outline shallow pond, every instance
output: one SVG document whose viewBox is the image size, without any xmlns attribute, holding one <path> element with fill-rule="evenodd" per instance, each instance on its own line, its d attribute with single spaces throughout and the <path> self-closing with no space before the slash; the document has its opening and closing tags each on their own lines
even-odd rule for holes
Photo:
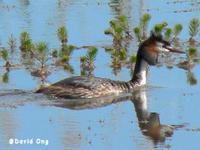
<svg viewBox="0 0 200 150">
<path fill-rule="evenodd" d="M 41 79 L 36 77 L 31 76 L 29 70 L 22 66 L 10 70 L 7 83 L 0 82 L 0 149 L 13 149 L 17 150 L 34 149 L 113 149 L 140 149 L 172 149 L 176 150 L 181 149 L 199 149 L 200 145 L 199 141 L 200 137 L 200 121 L 198 117 L 200 114 L 200 89 L 200 67 L 198 64 L 191 70 L 197 81 L 195 85 L 190 85 L 187 78 L 189 73 L 175 66 L 171 69 L 167 68 L 166 65 L 159 67 L 151 67 L 148 79 L 148 87 L 141 92 L 142 95 L 134 98 L 130 95 L 123 99 L 118 98 L 101 99 L 102 103 L 97 100 L 96 106 L 104 104 L 106 106 L 93 109 L 80 109 L 95 107 L 88 104 L 78 108 L 73 109 L 65 108 L 71 106 L 59 102 L 59 100 L 53 100 L 41 94 L 34 94 L 33 91 L 37 89 L 41 83 Z M 106 53 L 102 46 L 112 45 L 112 38 L 104 34 L 104 30 L 109 26 L 109 21 L 113 18 L 119 15 L 125 15 L 128 19 L 130 30 L 139 23 L 140 15 L 146 12 L 150 13 L 152 17 L 150 24 L 150 28 L 156 23 L 166 21 L 172 26 L 177 23 L 181 23 L 184 27 L 180 37 L 182 41 L 188 40 L 188 24 L 192 17 L 196 17 L 200 18 L 199 14 L 200 10 L 200 1 L 193 1 L 185 0 L 181 1 L 167 0 L 162 0 L 154 2 L 146 0 L 142 1 L 138 0 L 96 0 L 91 2 L 90 0 L 45 0 L 41 1 L 37 0 L 0 0 L 0 36 L 1 46 L 6 46 L 10 33 L 18 40 L 21 32 L 27 30 L 35 43 L 41 40 L 47 41 L 49 48 L 59 48 L 59 43 L 56 33 L 57 28 L 61 25 L 65 24 L 68 30 L 69 43 L 79 46 L 88 45 L 94 45 L 98 47 L 98 54 L 95 63 L 94 75 L 100 77 L 104 77 L 116 80 L 128 80 L 131 78 L 129 69 L 125 67 L 115 75 L 110 65 L 110 55 Z M 144 113 L 158 115 L 162 125 L 170 125 L 174 128 L 173 135 L 159 140 L 155 140 L 144 132 L 145 128 L 141 122 Z M 52 83 L 71 76 L 80 75 L 80 66 L 79 57 L 86 53 L 86 49 L 81 49 L 73 52 L 70 63 L 74 69 L 74 73 L 72 74 L 65 71 L 61 68 L 52 68 L 51 72 L 46 81 Z M 9 138 L 23 139 L 44 140 L 33 144 L 9 144 Z M 137 50 L 137 45 L 134 39 L 129 46 L 129 52 L 134 54 Z M 18 51 L 17 55 L 13 57 L 12 61 L 16 63 L 20 63 Z M 0 74 L 2 76 L 6 72 L 5 67 L 0 67 Z M 144 104 L 139 104 L 132 99 L 143 99 Z M 140 105 L 144 105 L 144 109 L 140 109 Z M 2 59 L 0 63 L 3 66 Z M 19 46 L 19 39 L 17 45 Z"/>
</svg>

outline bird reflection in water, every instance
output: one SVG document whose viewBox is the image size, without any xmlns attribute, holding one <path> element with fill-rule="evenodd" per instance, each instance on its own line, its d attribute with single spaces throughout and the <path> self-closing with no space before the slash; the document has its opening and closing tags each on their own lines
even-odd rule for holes
<svg viewBox="0 0 200 150">
<path fill-rule="evenodd" d="M 148 109 L 147 99 L 146 92 L 145 90 L 141 90 L 139 91 L 138 91 L 133 94 L 132 101 L 134 103 L 135 109 L 137 115 L 139 126 L 143 134 L 152 138 L 155 143 L 162 142 L 164 142 L 166 137 L 171 137 L 175 128 L 174 126 L 161 124 L 159 114 L 155 112 L 149 112 Z"/>
<path fill-rule="evenodd" d="M 131 93 L 117 97 L 111 97 L 113 96 L 100 98 L 93 99 L 69 100 L 64 99 L 62 100 L 59 99 L 54 105 L 61 107 L 78 110 L 83 109 L 93 109 L 98 107 L 102 107 L 107 105 L 119 102 L 131 100 L 131 102 L 133 102 L 137 116 L 140 129 L 143 135 L 150 137 L 153 141 L 156 144 L 160 142 L 164 142 L 166 138 L 172 136 L 174 129 L 179 126 L 177 126 L 165 125 L 160 123 L 160 118 L 158 113 L 154 112 L 149 112 L 148 109 L 147 99 L 146 92 L 146 88 L 138 88 L 138 89 Z"/>
</svg>

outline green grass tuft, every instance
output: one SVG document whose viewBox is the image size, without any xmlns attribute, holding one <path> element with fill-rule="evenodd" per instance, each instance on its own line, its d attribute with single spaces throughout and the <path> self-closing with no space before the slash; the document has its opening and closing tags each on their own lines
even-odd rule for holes
<svg viewBox="0 0 200 150">
<path fill-rule="evenodd" d="M 28 52 L 32 51 L 33 47 L 33 44 L 31 39 L 29 33 L 25 31 L 26 32 L 22 32 L 20 36 L 20 50 L 24 52 Z"/>
<path fill-rule="evenodd" d="M 181 32 L 183 28 L 184 27 L 180 24 L 176 24 L 174 27 L 173 32 L 174 32 L 174 36 L 177 37 Z"/>
<path fill-rule="evenodd" d="M 67 39 L 68 41 L 67 36 L 68 38 L 67 32 L 67 28 L 66 30 L 65 26 L 60 26 L 57 31 L 57 35 L 58 37 L 62 44 L 63 43 L 67 43 Z"/>
<path fill-rule="evenodd" d="M 165 39 L 169 41 L 172 35 L 172 29 L 170 28 L 166 28 L 165 34 L 164 32 Z"/>
<path fill-rule="evenodd" d="M 198 34 L 200 29 L 200 23 L 199 19 L 195 18 L 194 18 L 190 21 L 189 28 L 189 33 L 192 38 Z"/>
<path fill-rule="evenodd" d="M 4 48 L 2 48 L 1 53 L 1 55 L 5 62 L 6 61 L 8 60 L 8 51 Z"/>
</svg>

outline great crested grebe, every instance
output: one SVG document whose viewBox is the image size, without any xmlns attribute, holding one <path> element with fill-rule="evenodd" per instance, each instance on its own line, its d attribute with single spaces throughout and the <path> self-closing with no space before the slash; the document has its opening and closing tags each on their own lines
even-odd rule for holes
<svg viewBox="0 0 200 150">
<path fill-rule="evenodd" d="M 42 88 L 36 91 L 36 93 L 42 93 L 52 95 L 56 97 L 74 99 L 80 99 L 95 98 L 110 95 L 117 95 L 120 93 L 124 92 L 128 92 L 138 87 L 146 84 L 147 69 L 148 65 L 156 65 L 158 61 L 158 56 L 159 52 L 170 52 L 185 53 L 182 51 L 180 51 L 171 47 L 169 42 L 168 42 L 164 40 L 163 39 L 161 35 L 150 34 L 152 35 L 146 40 L 142 43 L 140 45 L 137 54 L 137 58 L 135 67 L 132 79 L 131 80 L 126 82 L 124 81 L 116 81 L 104 78 L 94 77 L 78 76 L 64 79 L 47 87 Z"/>
</svg>

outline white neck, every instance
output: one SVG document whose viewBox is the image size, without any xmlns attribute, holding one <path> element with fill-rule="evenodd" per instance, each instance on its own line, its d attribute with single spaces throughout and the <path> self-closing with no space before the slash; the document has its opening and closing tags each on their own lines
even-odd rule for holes
<svg viewBox="0 0 200 150">
<path fill-rule="evenodd" d="M 143 86 L 142 85 L 145 85 L 147 80 L 147 69 L 146 66 L 144 65 L 141 66 L 141 71 L 140 71 L 140 81 L 139 81 L 139 85 Z M 142 63 L 144 63 L 143 61 Z M 144 61 L 144 60 L 141 60 Z M 145 63 L 147 63 L 145 62 Z"/>
<path fill-rule="evenodd" d="M 141 58 L 137 58 L 137 62 L 136 63 L 134 72 L 133 77 L 131 81 L 134 82 L 135 82 L 140 86 L 145 85 L 147 81 L 147 70 L 148 64 L 145 60 Z"/>
</svg>

